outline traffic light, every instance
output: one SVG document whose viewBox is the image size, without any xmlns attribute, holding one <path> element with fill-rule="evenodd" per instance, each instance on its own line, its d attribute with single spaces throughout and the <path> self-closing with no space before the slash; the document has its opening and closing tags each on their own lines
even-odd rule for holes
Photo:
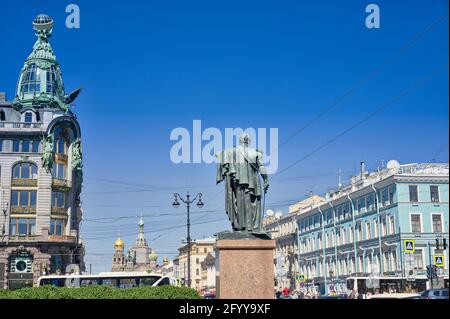
<svg viewBox="0 0 450 319">
<path fill-rule="evenodd" d="M 437 278 L 438 276 L 438 267 L 435 265 L 433 265 L 433 275 L 432 273 L 433 278 Z"/>
<path fill-rule="evenodd" d="M 435 242 L 436 240 L 436 250 L 440 250 L 440 243 L 438 238 L 436 238 Z"/>
<path fill-rule="evenodd" d="M 427 278 L 430 279 L 434 278 L 435 275 L 433 274 L 435 273 L 434 266 L 432 265 L 427 265 L 426 268 L 427 274 Z"/>
</svg>

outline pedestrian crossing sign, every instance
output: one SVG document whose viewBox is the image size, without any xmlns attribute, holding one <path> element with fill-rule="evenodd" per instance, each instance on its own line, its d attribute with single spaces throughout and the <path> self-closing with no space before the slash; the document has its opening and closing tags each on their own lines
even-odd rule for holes
<svg viewBox="0 0 450 319">
<path fill-rule="evenodd" d="M 439 267 L 443 267 L 444 265 L 444 256 L 442 255 L 435 255 L 434 258 L 434 265 Z"/>
<path fill-rule="evenodd" d="M 306 281 L 306 276 L 303 274 L 298 274 L 297 276 L 297 280 L 302 283 Z"/>
<path fill-rule="evenodd" d="M 414 253 L 415 251 L 415 241 L 413 240 L 404 240 L 404 251 L 410 253 Z"/>
</svg>

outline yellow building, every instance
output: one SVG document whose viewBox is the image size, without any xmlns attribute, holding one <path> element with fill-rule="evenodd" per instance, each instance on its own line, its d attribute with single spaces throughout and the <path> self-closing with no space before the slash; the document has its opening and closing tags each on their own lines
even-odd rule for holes
<svg viewBox="0 0 450 319">
<path fill-rule="evenodd" d="M 201 265 L 209 253 L 214 255 L 214 248 L 215 238 L 206 238 L 192 241 L 191 246 L 191 284 L 190 286 L 200 292 L 203 286 L 202 281 L 202 269 Z M 188 279 L 188 257 L 187 259 L 188 251 L 188 245 L 184 245 L 179 248 L 179 252 L 178 256 L 174 260 L 174 277 L 182 284 L 187 285 Z"/>
</svg>

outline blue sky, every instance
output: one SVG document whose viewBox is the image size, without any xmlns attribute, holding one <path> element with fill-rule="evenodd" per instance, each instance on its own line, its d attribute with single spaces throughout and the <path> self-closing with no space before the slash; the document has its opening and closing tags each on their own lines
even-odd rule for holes
<svg viewBox="0 0 450 319">
<path fill-rule="evenodd" d="M 255 127 L 278 128 L 281 143 L 376 69 L 380 71 L 279 150 L 279 167 L 283 169 L 351 126 L 438 68 L 442 71 L 370 119 L 273 179 L 265 206 L 287 211 L 287 204 L 303 198 L 311 191 L 320 194 L 337 185 L 337 169 L 342 169 L 344 181 L 357 170 L 361 160 L 371 169 L 376 169 L 379 160 L 395 159 L 403 163 L 436 161 L 448 163 L 448 17 L 408 46 L 411 40 L 448 12 L 448 1 L 132 1 L 111 3 L 104 1 L 0 1 L 2 27 L 0 31 L 0 88 L 12 100 L 20 69 L 35 40 L 30 21 L 39 13 L 48 13 L 56 21 L 51 42 L 61 65 L 66 90 L 84 87 L 74 109 L 82 127 L 84 154 L 85 180 L 82 198 L 85 217 L 82 226 L 87 252 L 86 261 L 95 273 L 110 269 L 113 241 L 120 231 L 128 249 L 136 238 L 138 216 L 144 213 L 148 240 L 161 256 L 173 257 L 184 233 L 185 209 L 172 209 L 173 192 L 204 192 L 205 207 L 193 210 L 192 238 L 200 238 L 229 227 L 223 208 L 222 186 L 215 186 L 215 166 L 204 164 L 173 164 L 168 155 L 173 142 L 168 139 L 171 129 L 178 127 L 191 128 L 193 119 L 201 119 L 203 127 Z M 365 7 L 370 3 L 378 4 L 381 11 L 381 29 L 365 28 Z M 81 12 L 80 29 L 67 29 L 65 7 L 70 3 L 78 4 Z M 98 218 L 128 216 L 128 218 L 106 220 Z M 378 69 L 387 59 L 390 63 Z"/>
</svg>

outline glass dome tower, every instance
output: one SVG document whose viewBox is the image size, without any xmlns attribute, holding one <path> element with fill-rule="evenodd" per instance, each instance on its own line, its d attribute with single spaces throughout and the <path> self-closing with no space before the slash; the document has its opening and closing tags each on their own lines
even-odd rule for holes
<svg viewBox="0 0 450 319">
<path fill-rule="evenodd" d="M 64 85 L 59 64 L 48 40 L 52 36 L 53 21 L 48 15 L 40 14 L 33 20 L 33 28 L 37 37 L 31 53 L 25 61 L 24 65 L 20 73 L 16 90 L 16 96 L 13 102 L 13 107 L 17 109 L 24 107 L 58 108 L 66 112 L 70 104 L 76 97 L 79 93 L 80 89 L 76 90 L 68 95 L 65 94 Z"/>
</svg>

